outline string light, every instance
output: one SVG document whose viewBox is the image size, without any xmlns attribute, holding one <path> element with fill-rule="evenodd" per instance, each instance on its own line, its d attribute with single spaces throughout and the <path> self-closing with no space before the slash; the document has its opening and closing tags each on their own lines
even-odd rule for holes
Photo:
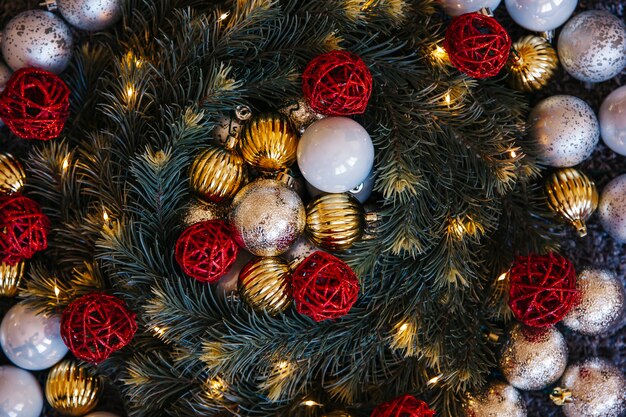
<svg viewBox="0 0 626 417">
<path fill-rule="evenodd" d="M 518 155 L 517 154 L 513 149 L 510 153 L 511 157 L 514 158 Z"/>
<path fill-rule="evenodd" d="M 497 281 L 504 281 L 507 277 L 509 272 L 507 271 L 505 272 L 504 272 L 498 277 Z"/>
<path fill-rule="evenodd" d="M 449 58 L 447 52 L 444 48 L 439 45 L 436 45 L 432 50 L 430 55 L 431 57 L 432 62 L 436 64 L 441 66 L 449 64 Z"/>
<path fill-rule="evenodd" d="M 225 12 L 223 13 L 219 16 L 218 20 L 221 21 L 225 20 L 230 14 L 229 12 Z"/>
<path fill-rule="evenodd" d="M 127 101 L 131 101 L 134 97 L 136 93 L 136 92 L 135 88 L 131 85 L 129 83 L 126 88 L 126 97 Z"/>
<path fill-rule="evenodd" d="M 427 385 L 431 386 L 436 384 L 440 381 L 443 376 L 443 374 L 440 374 L 432 378 L 427 381 Z"/>
<path fill-rule="evenodd" d="M 104 207 L 103 209 L 103 216 L 104 222 L 108 222 L 109 220 L 109 216 L 107 211 Z"/>
<path fill-rule="evenodd" d="M 68 169 L 69 165 L 69 160 L 70 156 L 68 155 L 63 159 L 61 167 L 63 171 L 66 171 Z"/>
<path fill-rule="evenodd" d="M 316 406 L 320 406 L 323 405 L 312 400 L 307 400 L 302 403 L 304 406 L 311 407 Z"/>
<path fill-rule="evenodd" d="M 451 102 L 451 96 L 450 92 L 447 92 L 445 96 L 444 95 L 444 99 L 447 105 L 450 106 Z"/>
</svg>

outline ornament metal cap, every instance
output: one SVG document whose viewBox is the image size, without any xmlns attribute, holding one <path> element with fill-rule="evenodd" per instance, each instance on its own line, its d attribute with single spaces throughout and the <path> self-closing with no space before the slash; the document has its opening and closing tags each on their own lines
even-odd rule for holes
<svg viewBox="0 0 626 417">
<path fill-rule="evenodd" d="M 565 388 L 555 387 L 552 391 L 549 396 L 555 405 L 561 406 L 567 403 L 571 403 L 573 400 L 571 391 Z"/>
</svg>

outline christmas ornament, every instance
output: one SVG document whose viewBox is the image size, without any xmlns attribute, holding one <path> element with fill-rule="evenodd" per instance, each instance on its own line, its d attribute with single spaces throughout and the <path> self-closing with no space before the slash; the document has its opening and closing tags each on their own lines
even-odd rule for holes
<svg viewBox="0 0 626 417">
<path fill-rule="evenodd" d="M 252 117 L 252 111 L 247 105 L 240 105 L 235 108 L 233 116 L 223 115 L 218 119 L 216 126 L 212 129 L 212 134 L 218 143 L 231 149 L 233 149 L 238 144 L 245 122 Z"/>
<path fill-rule="evenodd" d="M 0 194 L 11 194 L 20 191 L 24 185 L 25 173 L 20 162 L 11 155 L 7 153 L 0 153 Z"/>
<path fill-rule="evenodd" d="M 405 394 L 385 403 L 381 404 L 374 409 L 370 417 L 431 417 L 435 416 L 435 412 L 428 407 L 428 404 L 423 401 L 417 399 L 411 395 Z"/>
<path fill-rule="evenodd" d="M 564 69 L 575 78 L 582 81 L 592 83 L 605 81 L 618 75 L 626 65 L 626 26 L 622 20 L 606 11 L 593 10 L 580 13 L 567 22 L 562 29 L 558 39 L 558 54 Z"/>
<path fill-rule="evenodd" d="M 0 93 L 4 90 L 6 85 L 10 78 L 12 74 L 12 72 L 10 68 L 4 64 L 0 62 Z"/>
<path fill-rule="evenodd" d="M 239 249 L 235 241 L 231 236 L 232 232 L 229 226 L 220 220 L 209 220 L 191 226 L 185 230 L 177 240 L 175 252 L 175 258 L 185 274 L 205 283 L 215 283 L 227 272 L 235 261 Z"/>
<path fill-rule="evenodd" d="M 562 410 L 566 417 L 598 417 L 623 416 L 626 412 L 626 378 L 620 369 L 605 359 L 594 357 L 567 367 L 560 382 L 561 388 L 554 389 L 551 397 L 555 403 L 562 406 Z"/>
<path fill-rule="evenodd" d="M 191 226 L 198 223 L 211 220 L 224 220 L 227 216 L 227 207 L 213 203 L 208 203 L 200 200 L 192 199 L 188 204 L 182 218 L 182 224 L 187 227 Z"/>
<path fill-rule="evenodd" d="M 625 296 L 623 287 L 616 275 L 607 270 L 590 268 L 584 270 L 578 275 L 576 283 L 578 295 L 571 310 L 563 319 L 563 324 L 570 329 L 586 335 L 596 335 L 607 331 L 619 320 L 624 310 L 624 304 Z"/>
<path fill-rule="evenodd" d="M 96 407 L 98 400 L 103 388 L 103 384 L 100 377 L 92 375 L 87 368 L 79 365 L 74 360 L 65 360 L 54 367 L 48 375 L 45 387 L 45 394 L 47 402 L 58 412 L 68 416 L 82 416 Z"/>
<path fill-rule="evenodd" d="M 601 223 L 604 229 L 613 239 L 619 243 L 626 243 L 626 198 L 623 197 L 626 195 L 626 173 L 614 179 L 605 186 L 601 194 L 598 211 Z"/>
<path fill-rule="evenodd" d="M 290 263 L 298 260 L 302 260 L 310 255 L 315 252 L 321 250 L 319 248 L 309 241 L 307 237 L 303 235 L 290 247 L 288 251 L 281 256 Z"/>
<path fill-rule="evenodd" d="M 508 12 L 512 19 L 519 25 L 531 31 L 538 32 L 543 32 L 550 31 L 559 27 L 567 21 L 574 11 L 578 2 L 577 0 L 505 0 L 505 4 Z"/>
<path fill-rule="evenodd" d="M 277 111 L 289 119 L 294 127 L 298 132 L 303 133 L 309 125 L 318 120 L 325 117 L 325 116 L 314 111 L 308 104 L 306 99 L 302 97 L 296 100 L 293 100 L 287 103 Z"/>
<path fill-rule="evenodd" d="M 0 296 L 13 297 L 17 294 L 20 283 L 24 274 L 25 262 L 19 262 L 14 265 L 0 263 Z"/>
<path fill-rule="evenodd" d="M 292 292 L 298 313 L 306 315 L 317 322 L 341 317 L 347 314 L 357 300 L 359 291 L 359 282 L 355 274 L 347 264 L 332 255 L 321 251 L 317 251 L 308 257 L 298 265 L 292 276 Z"/>
<path fill-rule="evenodd" d="M 520 392 L 515 388 L 504 382 L 497 381 L 491 383 L 482 393 L 476 396 L 469 396 L 463 408 L 466 417 L 527 417 L 526 407 Z"/>
<path fill-rule="evenodd" d="M 374 148 L 370 137 L 366 130 L 359 124 L 351 119 L 343 117 L 328 117 L 311 124 L 302 135 L 297 151 L 298 165 L 305 179 L 312 185 L 322 191 L 332 193 L 339 193 L 347 191 L 361 184 L 372 170 L 374 159 Z"/>
<path fill-rule="evenodd" d="M 85 416 L 83 417 L 121 417 L 116 414 L 108 412 L 104 412 L 100 411 L 98 412 L 96 412 L 88 414 Z"/>
<path fill-rule="evenodd" d="M 478 13 L 468 13 L 453 18 L 445 34 L 444 47 L 453 65 L 460 71 L 474 78 L 487 78 L 497 75 L 507 62 L 511 46 L 511 40 L 507 32 L 494 18 Z"/>
<path fill-rule="evenodd" d="M 113 25 L 121 18 L 124 0 L 46 0 L 45 3 L 50 11 L 58 10 L 66 21 L 73 26 L 82 30 L 93 32 L 103 30 Z"/>
<path fill-rule="evenodd" d="M 501 0 L 440 0 L 439 2 L 447 14 L 453 17 L 468 13 L 477 12 L 483 9 L 488 9 L 493 12 L 499 5 Z"/>
<path fill-rule="evenodd" d="M 239 294 L 244 301 L 254 309 L 259 312 L 264 312 L 270 315 L 276 315 L 285 311 L 291 304 L 291 297 L 289 287 L 290 276 L 291 272 L 288 264 L 279 258 L 275 257 L 267 257 L 265 258 L 256 258 L 246 264 L 239 274 L 238 285 Z"/>
<path fill-rule="evenodd" d="M 602 139 L 607 146 L 615 152 L 621 155 L 626 155 L 626 86 L 622 86 L 611 93 L 604 99 L 599 112 L 599 120 Z"/>
<path fill-rule="evenodd" d="M 320 196 L 312 200 L 307 207 L 306 232 L 312 242 L 321 248 L 333 251 L 339 251 L 347 249 L 363 235 L 365 224 L 365 215 L 362 206 L 355 198 L 348 194 L 328 194 Z"/>
<path fill-rule="evenodd" d="M 16 365 L 27 370 L 42 370 L 51 367 L 63 358 L 68 350 L 61 339 L 59 318 L 55 316 L 45 317 L 22 303 L 13 306 L 4 317 L 0 326 L 0 345 L 7 358 Z"/>
<path fill-rule="evenodd" d="M 245 249 L 258 256 L 276 256 L 286 251 L 298 238 L 304 230 L 306 215 L 302 201 L 295 191 L 279 181 L 271 179 L 259 179 L 242 188 L 232 202 L 229 220 L 235 231 L 234 236 L 238 243 Z"/>
<path fill-rule="evenodd" d="M 335 410 L 337 411 L 334 411 L 324 415 L 324 417 L 352 417 L 350 414 L 344 411 L 340 410 Z"/>
<path fill-rule="evenodd" d="M 111 354 L 127 345 L 132 339 L 137 329 L 135 314 L 127 309 L 125 302 L 113 296 L 98 292 L 94 292 L 74 300 L 63 312 L 61 323 L 61 335 L 65 343 L 76 358 L 90 363 L 97 364 L 108 358 Z"/>
<path fill-rule="evenodd" d="M 234 152 L 231 148 L 227 149 L 216 146 L 210 146 L 196 157 L 191 166 L 189 175 L 191 188 L 200 196 L 209 201 L 216 203 L 222 202 L 223 200 L 232 198 L 237 192 L 248 180 L 248 175 L 244 160 L 240 155 Z"/>
<path fill-rule="evenodd" d="M 5 61 L 14 71 L 24 68 L 31 67 L 52 72 L 56 74 L 63 72 L 69 63 L 72 56 L 73 41 L 70 29 L 63 20 L 52 13 L 40 10 L 29 10 L 19 14 L 9 21 L 2 34 L 1 50 Z"/>
<path fill-rule="evenodd" d="M 46 215 L 42 213 L 38 204 L 33 200 L 18 194 L 7 196 L 0 196 L 0 262 L 14 265 L 23 260 L 31 258 L 37 252 L 47 248 L 47 235 L 50 225 L 49 220 Z"/>
<path fill-rule="evenodd" d="M 0 117 L 10 130 L 17 136 L 23 139 L 50 140 L 58 137 L 61 133 L 69 116 L 69 89 L 59 77 L 49 72 L 32 68 L 26 68 L 17 71 L 13 74 L 0 98 Z"/>
<path fill-rule="evenodd" d="M 287 168 L 295 162 L 298 142 L 298 138 L 288 119 L 276 114 L 269 114 L 252 119 L 245 127 L 239 147 L 241 154 L 246 162 L 256 168 L 262 170 L 275 170 Z"/>
<path fill-rule="evenodd" d="M 225 294 L 229 294 L 237 290 L 237 284 L 239 277 L 239 275 L 244 266 L 255 257 L 246 250 L 240 250 L 234 263 L 228 272 L 219 280 L 218 284 L 218 288 Z"/>
<path fill-rule="evenodd" d="M 539 159 L 544 164 L 556 167 L 570 167 L 576 165 L 590 157 L 599 140 L 599 125 L 594 112 L 587 103 L 576 97 L 565 95 L 556 95 L 543 100 L 536 105 L 530 114 L 528 122 L 529 128 L 529 136 L 537 150 Z"/>
<path fill-rule="evenodd" d="M 43 407 L 43 396 L 39 385 L 35 377 L 30 373 L 24 370 L 11 366 L 0 366 L 0 415 L 11 417 L 40 417 Z"/>
<path fill-rule="evenodd" d="M 556 171 L 549 177 L 545 185 L 545 191 L 547 196 L 548 206 L 563 219 L 571 224 L 578 232 L 579 236 L 583 237 L 587 235 L 586 222 L 596 209 L 598 205 L 598 194 L 594 182 L 587 177 L 584 173 L 572 168 L 564 168 Z"/>
<path fill-rule="evenodd" d="M 363 205 L 370 197 L 373 191 L 375 180 L 375 174 L 373 169 L 368 175 L 363 182 L 352 189 L 346 191 L 353 196 Z M 307 182 L 306 184 L 306 188 L 310 197 L 314 198 L 326 193 L 316 188 Z"/>
<path fill-rule="evenodd" d="M 372 92 L 372 76 L 367 66 L 359 56 L 347 51 L 335 50 L 318 56 L 309 62 L 302 76 L 302 88 L 304 96 L 312 109 L 317 112 L 331 116 L 345 116 L 364 113 Z"/>
<path fill-rule="evenodd" d="M 546 39 L 538 36 L 528 35 L 523 37 L 513 44 L 513 51 L 510 56 L 506 66 L 508 73 L 507 81 L 510 86 L 518 90 L 527 92 L 539 90 L 548 84 L 554 75 L 558 66 L 558 62 L 557 53 Z"/>
<path fill-rule="evenodd" d="M 524 390 L 537 390 L 542 389 L 555 382 L 563 373 L 567 364 L 567 357 L 568 351 L 566 341 L 560 332 L 553 327 L 549 327 L 541 329 L 532 328 L 516 323 L 512 328 L 503 349 L 499 364 L 504 376 L 513 387 Z"/>
</svg>

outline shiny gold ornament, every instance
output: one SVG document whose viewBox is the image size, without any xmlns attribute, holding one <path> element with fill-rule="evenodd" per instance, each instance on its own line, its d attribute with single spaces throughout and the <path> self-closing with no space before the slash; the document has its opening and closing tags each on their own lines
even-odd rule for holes
<svg viewBox="0 0 626 417">
<path fill-rule="evenodd" d="M 467 417 L 526 417 L 527 413 L 524 401 L 519 391 L 510 385 L 499 381 L 497 381 L 490 384 L 485 391 L 475 396 L 469 395 L 463 407 L 464 413 Z"/>
<path fill-rule="evenodd" d="M 550 80 L 553 76 L 558 66 L 558 58 L 554 49 L 547 40 L 541 37 L 532 35 L 527 35 L 513 44 L 513 50 L 507 63 L 506 67 L 509 73 L 507 80 L 510 86 L 518 90 L 528 92 L 538 90 L 547 85 Z"/>
<path fill-rule="evenodd" d="M 292 302 L 289 289 L 289 279 L 291 272 L 287 263 L 281 259 L 276 257 L 268 257 L 264 258 L 258 257 L 249 262 L 242 270 L 239 275 L 238 284 L 238 288 L 241 298 L 255 310 L 261 312 L 265 312 L 270 315 L 276 315 L 286 310 Z"/>
<path fill-rule="evenodd" d="M 243 185 L 247 182 L 248 178 L 247 169 L 243 158 L 232 150 L 216 146 L 211 146 L 202 152 L 196 157 L 191 166 L 189 175 L 191 188 L 199 195 L 206 200 L 216 203 L 232 198 Z"/>
<path fill-rule="evenodd" d="M 311 201 L 307 207 L 306 231 L 311 241 L 323 249 L 334 251 L 345 250 L 362 237 L 365 226 L 365 213 L 360 203 L 350 194 L 343 193 L 341 194 L 329 194 L 321 195 Z"/>
<path fill-rule="evenodd" d="M 187 227 L 203 221 L 214 220 L 224 220 L 227 216 L 227 207 L 213 203 L 208 203 L 200 200 L 193 199 L 188 204 L 183 215 L 183 225 Z"/>
<path fill-rule="evenodd" d="M 0 154 L 0 194 L 9 194 L 20 191 L 24 184 L 25 174 L 24 170 L 20 162 L 11 155 L 7 153 Z"/>
<path fill-rule="evenodd" d="M 245 127 L 239 147 L 241 154 L 246 162 L 255 167 L 262 170 L 275 170 L 287 168 L 295 162 L 298 143 L 298 137 L 294 129 L 288 119 L 280 115 L 274 114 L 269 114 L 252 119 Z"/>
<path fill-rule="evenodd" d="M 0 296 L 13 297 L 16 295 L 22 278 L 24 273 L 25 266 L 24 262 L 20 262 L 15 265 L 9 265 L 5 263 L 0 263 Z"/>
<path fill-rule="evenodd" d="M 70 360 L 66 360 L 55 365 L 50 372 L 46 380 L 45 393 L 47 401 L 55 410 L 64 415 L 73 416 L 82 416 L 92 410 L 96 406 L 103 387 L 103 383 L 100 377 L 94 376 L 84 367 L 78 365 L 75 361 Z"/>
<path fill-rule="evenodd" d="M 551 175 L 546 182 L 545 189 L 549 207 L 555 212 L 577 229 L 578 233 L 581 237 L 587 234 L 585 223 L 597 208 L 599 199 L 597 190 L 594 182 L 587 177 L 584 173 L 572 168 L 559 169 Z"/>
</svg>

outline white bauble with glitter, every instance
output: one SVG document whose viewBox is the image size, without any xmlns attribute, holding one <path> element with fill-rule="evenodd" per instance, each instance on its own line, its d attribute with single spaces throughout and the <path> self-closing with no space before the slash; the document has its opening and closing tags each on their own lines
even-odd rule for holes
<svg viewBox="0 0 626 417">
<path fill-rule="evenodd" d="M 115 24 L 121 17 L 124 0 L 56 0 L 56 7 L 68 23 L 80 29 L 91 32 L 103 30 Z"/>
<path fill-rule="evenodd" d="M 599 120 L 602 139 L 607 146 L 615 152 L 622 155 L 626 155 L 626 86 L 623 86 L 611 92 L 604 100 L 599 111 Z"/>
<path fill-rule="evenodd" d="M 41 388 L 34 376 L 30 373 L 22 369 L 11 366 L 0 366 L 0 416 L 15 417 L 39 417 L 43 408 L 43 397 Z"/>
<path fill-rule="evenodd" d="M 531 31 L 540 32 L 549 31 L 558 28 L 567 21 L 574 11 L 577 5 L 577 0 L 505 0 L 505 4 L 508 12 L 512 19 L 519 25 Z"/>
<path fill-rule="evenodd" d="M 499 6 L 501 0 L 439 0 L 446 13 L 451 16 L 457 16 L 462 14 L 480 11 L 482 8 L 487 8 L 493 11 Z"/>
<path fill-rule="evenodd" d="M 602 191 L 598 208 L 598 212 L 602 226 L 609 235 L 619 243 L 626 243 L 626 173 L 616 178 L 606 185 Z"/>
</svg>

